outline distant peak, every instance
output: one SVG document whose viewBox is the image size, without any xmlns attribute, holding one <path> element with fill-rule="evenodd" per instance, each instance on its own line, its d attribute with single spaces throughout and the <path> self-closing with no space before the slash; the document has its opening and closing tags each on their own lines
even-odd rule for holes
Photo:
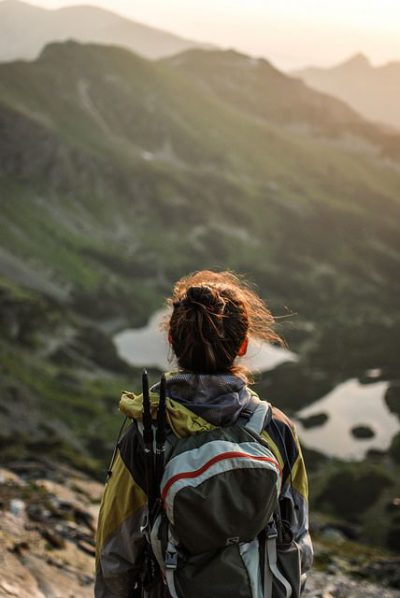
<svg viewBox="0 0 400 598">
<path fill-rule="evenodd" d="M 356 53 L 356 54 L 352 56 L 348 59 L 343 62 L 339 65 L 338 66 L 343 68 L 344 67 L 360 68 L 371 67 L 371 64 L 367 56 L 366 56 L 362 53 Z"/>
<path fill-rule="evenodd" d="M 13 10 L 11 11 L 20 10 L 18 11 L 25 10 L 23 11 L 32 10 L 45 10 L 45 9 L 20 0 L 0 0 L 0 9 L 7 10 Z"/>
<path fill-rule="evenodd" d="M 3 0 L 0 2 L 0 6 L 2 7 L 7 6 L 13 6 L 11 7 L 20 6 L 31 6 L 31 5 L 27 3 L 20 0 Z"/>
</svg>

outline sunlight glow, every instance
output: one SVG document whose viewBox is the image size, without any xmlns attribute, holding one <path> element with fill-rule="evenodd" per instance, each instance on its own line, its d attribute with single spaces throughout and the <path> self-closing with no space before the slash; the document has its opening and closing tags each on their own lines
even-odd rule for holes
<svg viewBox="0 0 400 598">
<path fill-rule="evenodd" d="M 196 40 L 208 42 L 225 47 L 234 47 L 249 54 L 266 56 L 282 68 L 293 68 L 309 64 L 329 65 L 344 59 L 357 52 L 364 52 L 375 64 L 400 58 L 400 1 L 394 0 L 287 0 L 281 4 L 273 0 L 134 0 L 35 0 L 30 0 L 31 4 L 49 8 L 56 8 L 67 5 L 91 4 L 103 7 L 135 20 Z"/>
</svg>

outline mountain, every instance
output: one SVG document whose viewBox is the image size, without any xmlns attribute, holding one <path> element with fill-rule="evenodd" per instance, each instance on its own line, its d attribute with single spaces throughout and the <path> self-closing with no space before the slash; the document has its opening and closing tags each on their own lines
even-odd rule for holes
<svg viewBox="0 0 400 598">
<path fill-rule="evenodd" d="M 337 100 L 315 92 L 300 81 L 284 74 L 265 59 L 251 58 L 234 50 L 221 51 L 217 50 L 204 51 L 193 49 L 172 57 L 163 59 L 163 62 L 171 66 L 227 103 L 251 115 L 281 124 L 305 123 L 319 126 L 325 124 L 336 127 L 342 125 L 348 126 L 363 121 L 356 112 Z"/>
<path fill-rule="evenodd" d="M 372 153 L 363 149 L 369 138 L 362 137 L 364 121 L 341 103 L 307 89 L 299 99 L 289 78 L 282 79 L 293 90 L 287 103 L 294 119 L 285 128 L 282 124 L 280 93 L 268 109 L 268 118 L 245 103 L 240 105 L 242 91 L 227 85 L 231 92 L 224 93 L 219 76 L 217 85 L 199 80 L 168 63 L 151 63 L 120 48 L 70 43 L 49 45 L 35 63 L 18 62 L 0 65 L 0 94 L 2 129 L 2 180 L 28 211 L 23 220 L 15 199 L 3 206 L 2 220 L 14 225 L 4 232 L 3 245 L 12 248 L 13 255 L 41 252 L 39 262 L 63 282 L 65 292 L 76 287 L 96 287 L 103 278 L 95 262 L 106 275 L 111 261 L 135 263 L 135 255 L 146 261 L 149 271 L 139 267 L 138 277 L 163 279 L 166 270 L 176 272 L 178 262 L 183 270 L 213 259 L 247 270 L 260 262 L 260 248 L 270 257 L 262 261 L 273 294 L 288 283 L 276 280 L 277 272 L 289 258 L 284 237 L 278 230 L 285 231 L 297 246 L 295 262 L 301 262 L 289 285 L 301 284 L 321 260 L 348 273 L 352 284 L 356 273 L 375 292 L 385 272 L 364 271 L 364 251 L 371 245 L 371 259 L 381 259 L 368 234 L 371 225 L 385 247 L 392 238 L 393 216 L 398 212 L 398 171 L 385 165 L 379 144 Z M 340 144 L 342 135 L 359 130 L 360 150 L 344 152 Z M 338 233 L 354 250 L 340 260 L 336 251 Z M 230 54 L 203 52 L 206 60 L 220 68 L 219 61 L 231 60 Z M 262 104 L 266 65 L 255 78 L 261 90 L 256 102 Z M 254 77 L 252 65 L 242 78 L 250 96 L 257 94 L 246 76 Z M 155 247 L 171 236 L 171 242 L 154 261 Z M 127 284 L 135 271 L 121 265 L 120 274 Z M 53 259 L 61 241 L 67 243 L 70 251 Z M 309 124 L 313 134 L 298 133 L 295 125 Z M 356 251 L 353 234 L 359 227 L 363 240 Z M 30 218 L 31 234 L 22 236 L 20 228 L 25 228 Z M 376 221 L 376 210 L 384 204 L 386 212 Z M 148 246 L 149 231 L 153 231 L 154 250 Z M 165 238 L 160 240 L 159 231 L 165 227 Z M 329 230 L 319 236 L 328 220 Z M 390 277 L 381 284 L 394 284 Z M 376 132 L 377 141 L 386 139 Z M 298 230 L 299 218 L 305 227 Z M 333 222 L 339 227 L 333 235 Z M 273 90 L 273 80 L 266 85 Z M 183 250 L 189 245 L 191 255 Z"/>
<path fill-rule="evenodd" d="M 168 62 L 152 63 L 120 48 L 69 43 L 49 45 L 34 63 L 19 62 L 0 65 L 1 186 L 3 199 L 0 220 L 3 277 L 12 275 L 15 285 L 24 281 L 32 288 L 32 270 L 36 273 L 34 290 L 68 302 L 93 317 L 128 317 L 135 322 L 143 321 L 175 278 L 190 269 L 221 265 L 252 273 L 274 308 L 288 305 L 325 329 L 325 318 L 333 303 L 340 305 L 340 316 L 353 333 L 356 320 L 363 335 L 363 317 L 377 319 L 378 336 L 389 332 L 378 324 L 381 312 L 393 326 L 399 252 L 396 224 L 399 214 L 398 138 L 385 135 L 342 104 L 278 73 L 263 61 L 256 66 L 240 55 L 224 52 L 183 55 Z M 353 352 L 353 361 L 390 363 L 390 353 L 381 356 L 394 339 Z M 220 75 L 211 81 L 199 67 L 182 68 L 193 58 L 207 62 Z M 247 95 L 231 81 L 236 67 L 242 75 Z M 338 350 L 339 367 L 347 368 Z"/>
<path fill-rule="evenodd" d="M 254 389 L 292 415 L 349 378 L 369 379 L 365 371 L 379 369 L 379 380 L 391 381 L 390 404 L 398 393 L 399 293 L 400 240 L 398 235 L 400 179 L 398 137 L 387 135 L 344 104 L 278 72 L 270 65 L 233 52 L 186 52 L 169 60 L 149 61 L 124 48 L 72 42 L 49 44 L 35 61 L 0 64 L 0 462 L 9 464 L 39 454 L 103 478 L 121 421 L 116 410 L 121 389 L 138 390 L 141 372 L 121 361 L 112 342 L 113 331 L 140 326 L 161 306 L 174 281 L 186 272 L 206 268 L 229 268 L 248 274 L 277 316 L 279 329 L 300 359 L 258 377 Z M 360 525 L 344 527 L 364 539 L 398 550 L 399 526 L 395 509 L 386 510 L 398 493 L 397 441 L 386 454 L 346 466 L 310 450 L 306 458 L 312 477 L 314 503 L 336 518 L 343 517 L 343 506 L 356 505 Z M 343 504 L 343 488 L 352 490 L 351 500 Z M 159 372 L 149 371 L 151 381 L 159 379 Z"/>
<path fill-rule="evenodd" d="M 0 4 L 0 61 L 9 61 L 19 59 L 32 59 L 37 57 L 45 45 L 50 42 L 73 39 L 78 41 L 120 45 L 151 59 L 174 54 L 189 48 L 201 45 L 160 30 L 136 22 L 100 8 L 89 6 L 71 6 L 53 10 L 49 10 L 16 0 L 3 0 Z"/>
<path fill-rule="evenodd" d="M 346 102 L 367 119 L 385 124 L 400 129 L 400 108 L 398 99 L 400 87 L 400 61 L 396 61 L 377 67 L 372 66 L 367 57 L 361 54 L 357 54 L 346 61 L 331 68 L 321 68 L 311 67 L 296 71 L 291 74 L 302 79 L 313 88 L 337 97 Z"/>
<path fill-rule="evenodd" d="M 231 268 L 250 275 L 276 315 L 300 314 L 280 320 L 280 329 L 300 358 L 296 364 L 284 365 L 257 383 L 262 396 L 273 396 L 290 413 L 320 397 L 346 378 L 361 376 L 368 368 L 381 368 L 381 379 L 398 380 L 397 348 L 400 328 L 398 311 L 400 247 L 398 232 L 400 175 L 395 135 L 390 138 L 343 104 L 281 74 L 264 62 L 255 64 L 246 57 L 228 52 L 185 53 L 168 61 L 148 61 L 123 48 L 71 42 L 49 44 L 35 61 L 0 64 L 0 400 L 0 457 L 4 460 L 33 451 L 71 462 L 87 470 L 101 472 L 120 422 L 114 415 L 117 395 L 122 388 L 135 388 L 140 374 L 119 360 L 110 338 L 112 330 L 142 325 L 160 305 L 176 279 L 187 272 L 204 268 Z M 184 66 L 194 59 L 209 65 L 205 68 Z M 247 95 L 236 82 L 240 71 Z"/>
<path fill-rule="evenodd" d="M 400 135 L 390 135 L 386 134 L 363 118 L 347 104 L 325 93 L 318 93 L 299 80 L 285 75 L 274 67 L 266 59 L 254 59 L 235 51 L 203 50 L 192 49 L 162 60 L 182 73 L 194 83 L 253 118 L 276 124 L 311 135 L 318 134 L 326 134 L 330 137 L 353 136 L 381 147 L 385 154 L 400 156 Z"/>
</svg>

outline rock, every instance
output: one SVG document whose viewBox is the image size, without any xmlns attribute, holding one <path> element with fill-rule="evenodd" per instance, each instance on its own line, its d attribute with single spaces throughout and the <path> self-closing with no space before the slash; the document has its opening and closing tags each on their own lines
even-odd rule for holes
<svg viewBox="0 0 400 598">
<path fill-rule="evenodd" d="M 51 512 L 47 509 L 46 509 L 44 505 L 40 504 L 33 504 L 28 506 L 27 511 L 28 516 L 30 520 L 38 522 L 45 522 L 51 517 Z"/>
<path fill-rule="evenodd" d="M 47 540 L 51 547 L 56 549 L 60 549 L 65 548 L 66 543 L 64 539 L 57 531 L 49 529 L 43 529 L 42 528 L 41 533 L 44 539 Z"/>
<path fill-rule="evenodd" d="M 95 544 L 86 540 L 81 540 L 78 542 L 78 546 L 81 550 L 94 557 L 95 555 Z"/>
<path fill-rule="evenodd" d="M 327 539 L 330 539 L 327 537 L 331 534 L 333 538 L 345 540 L 357 540 L 360 535 L 360 530 L 356 526 L 348 524 L 334 523 L 328 523 L 319 527 L 318 533 Z"/>
<path fill-rule="evenodd" d="M 375 581 L 375 583 L 382 583 L 396 589 L 400 589 L 400 558 L 395 559 L 378 559 L 369 563 L 358 569 L 357 574 L 361 577 L 366 577 Z M 397 534 L 399 534 L 399 530 L 397 530 Z M 400 595 L 399 591 L 398 595 Z"/>
<path fill-rule="evenodd" d="M 103 493 L 104 489 L 104 485 L 97 482 L 93 480 L 85 479 L 71 479 L 71 486 L 73 490 L 83 495 L 89 500 L 93 503 L 100 503 Z"/>
<path fill-rule="evenodd" d="M 386 454 L 387 453 L 383 450 L 378 449 L 374 448 L 369 448 L 366 454 L 367 458 L 372 460 L 375 461 L 379 461 L 385 458 Z"/>
<path fill-rule="evenodd" d="M 323 425 L 328 421 L 329 417 L 326 413 L 317 413 L 319 414 L 314 414 L 308 417 L 303 418 L 299 418 L 299 420 L 305 429 L 322 426 Z"/>
<path fill-rule="evenodd" d="M 374 383 L 382 378 L 382 369 L 380 368 L 373 368 L 368 370 L 367 370 L 364 375 L 360 377 L 360 382 L 366 384 L 370 383 Z"/>
<path fill-rule="evenodd" d="M 391 384 L 386 391 L 384 398 L 389 410 L 394 413 L 400 418 L 400 381 L 396 381 L 391 383 Z"/>
<path fill-rule="evenodd" d="M 87 585 L 87 581 L 88 575 L 83 574 L 71 563 L 56 563 L 50 559 L 46 559 L 40 556 L 30 555 L 24 559 L 25 566 L 36 580 L 45 597 L 50 596 L 64 598 L 93 598 L 93 588 Z"/>
<path fill-rule="evenodd" d="M 26 482 L 19 476 L 13 472 L 4 468 L 0 467 L 0 484 L 10 484 L 16 486 L 26 486 Z"/>
<path fill-rule="evenodd" d="M 345 535 L 339 530 L 332 527 L 327 526 L 322 530 L 321 531 L 321 535 L 322 537 L 330 542 L 336 543 L 340 543 L 345 541 L 346 539 Z"/>
<path fill-rule="evenodd" d="M 387 535 L 386 542 L 388 548 L 396 552 L 400 552 L 400 525 L 392 525 Z M 400 588 L 400 559 L 398 565 L 399 569 L 398 576 L 398 584 L 399 585 L 395 586 Z"/>
<path fill-rule="evenodd" d="M 45 598 L 45 596 L 39 588 L 37 581 L 24 565 L 20 562 L 18 558 L 8 553 L 2 555 L 1 561 L 0 582 L 0 596 L 10 598 Z"/>
<path fill-rule="evenodd" d="M 51 480 L 40 478 L 34 482 L 37 487 L 46 490 L 48 494 L 53 495 L 56 499 L 55 504 L 59 505 L 62 504 L 69 505 L 73 507 L 80 508 L 82 504 L 76 497 L 76 493 L 67 486 L 65 485 Z"/>
<path fill-rule="evenodd" d="M 375 436 L 375 432 L 368 426 L 364 425 L 360 425 L 352 428 L 351 427 L 351 432 L 354 437 L 358 439 L 369 439 L 374 437 Z"/>
<path fill-rule="evenodd" d="M 399 598 L 400 592 L 395 589 L 391 589 L 359 579 L 357 580 L 339 572 L 332 576 L 327 576 L 324 572 L 313 570 L 307 578 L 306 588 L 301 598 Z"/>
<path fill-rule="evenodd" d="M 14 515 L 18 517 L 23 517 L 25 514 L 25 502 L 17 498 L 10 500 L 10 512 Z"/>
<path fill-rule="evenodd" d="M 385 510 L 390 513 L 400 513 L 400 497 L 394 497 L 392 501 L 386 504 Z"/>
<path fill-rule="evenodd" d="M 4 501 L 5 509 L 0 520 L 0 598 L 48 598 L 49 596 L 67 598 L 93 598 L 94 550 L 95 546 L 93 528 L 98 508 L 89 497 L 91 488 L 95 499 L 97 486 L 91 486 L 91 480 L 71 468 L 40 462 L 30 461 L 21 463 L 13 463 L 20 477 L 30 481 L 21 485 L 11 472 L 5 471 L 3 478 L 11 481 L 7 484 L 0 484 L 0 498 Z M 75 484 L 82 482 L 82 490 L 88 484 L 87 492 L 77 491 Z"/>
<path fill-rule="evenodd" d="M 400 464 L 400 432 L 398 432 L 393 438 L 389 449 L 389 453 L 392 458 L 396 463 Z"/>
<path fill-rule="evenodd" d="M 20 542 L 16 542 L 12 548 L 9 550 L 13 553 L 19 556 L 23 555 L 25 551 L 29 550 L 29 543 L 26 541 L 22 541 Z"/>
<path fill-rule="evenodd" d="M 353 516 L 362 514 L 377 501 L 385 489 L 393 485 L 391 477 L 385 472 L 380 470 L 377 466 L 357 467 L 357 469 L 345 466 L 331 474 L 318 497 L 319 504 L 324 503 L 328 505 L 337 514 L 346 518 L 349 522 Z"/>
<path fill-rule="evenodd" d="M 322 467 L 329 461 L 329 457 L 322 453 L 314 449 L 309 448 L 303 445 L 302 448 L 303 455 L 305 462 L 307 471 L 309 472 L 313 471 L 317 471 Z"/>
</svg>

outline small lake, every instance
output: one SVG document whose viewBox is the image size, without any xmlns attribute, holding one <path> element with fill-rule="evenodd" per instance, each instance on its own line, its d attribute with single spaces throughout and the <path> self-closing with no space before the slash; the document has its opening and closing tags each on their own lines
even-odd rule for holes
<svg viewBox="0 0 400 598">
<path fill-rule="evenodd" d="M 329 417 L 324 424 L 313 428 L 305 429 L 300 422 L 296 422 L 300 438 L 305 446 L 325 452 L 330 455 L 347 459 L 362 460 L 369 449 L 388 450 L 393 436 L 400 430 L 400 422 L 397 416 L 389 411 L 384 399 L 384 395 L 388 386 L 388 382 L 378 382 L 366 384 L 361 384 L 357 379 L 351 379 L 339 385 L 324 397 L 311 405 L 298 412 L 297 417 L 305 418 L 323 413 Z M 357 426 L 366 426 L 371 429 L 374 434 L 372 438 L 357 439 L 351 434 L 351 429 Z"/>
<path fill-rule="evenodd" d="M 132 365 L 139 367 L 155 367 L 163 371 L 172 369 L 176 367 L 165 333 L 160 330 L 162 319 L 166 314 L 166 310 L 158 310 L 150 319 L 146 327 L 135 329 L 127 329 L 115 335 L 114 340 L 119 356 Z M 296 361 L 297 357 L 294 353 L 271 345 L 265 342 L 250 341 L 246 357 L 238 358 L 238 363 L 245 365 L 253 371 L 266 371 L 274 368 L 281 363 L 288 361 Z"/>
<path fill-rule="evenodd" d="M 323 425 L 306 429 L 299 420 L 296 423 L 301 441 L 306 446 L 339 458 L 362 460 L 369 449 L 387 450 L 393 437 L 400 429 L 400 420 L 387 409 L 384 397 L 388 384 L 380 381 L 362 385 L 356 378 L 342 383 L 324 397 L 297 413 L 297 418 L 305 418 L 323 413 L 329 417 Z M 118 353 L 125 361 L 137 367 L 154 367 L 164 371 L 175 370 L 176 365 L 165 334 L 160 329 L 161 321 L 166 314 L 166 310 L 159 310 L 150 319 L 145 327 L 137 329 L 127 329 L 115 335 L 114 340 Z M 294 353 L 272 346 L 267 343 L 251 341 L 246 356 L 237 360 L 254 371 L 264 372 L 273 369 L 283 362 L 296 361 L 297 357 Z M 372 430 L 374 437 L 361 439 L 353 437 L 351 429 L 356 426 L 366 426 Z"/>
</svg>

